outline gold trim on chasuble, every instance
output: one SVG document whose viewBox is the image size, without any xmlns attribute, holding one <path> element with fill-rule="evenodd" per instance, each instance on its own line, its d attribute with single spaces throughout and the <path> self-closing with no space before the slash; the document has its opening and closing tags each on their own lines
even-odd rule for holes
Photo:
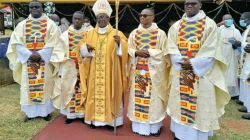
<svg viewBox="0 0 250 140">
<path fill-rule="evenodd" d="M 94 98 L 95 112 L 94 110 L 95 116 L 94 114 L 95 120 L 104 122 L 106 117 L 104 116 L 106 116 L 105 112 L 106 104 L 105 86 L 106 82 L 105 83 L 106 78 L 105 73 L 106 75 L 106 52 L 108 40 L 108 35 L 110 32 L 103 34 L 98 34 L 97 44 L 95 50 L 95 87 Z"/>
<path fill-rule="evenodd" d="M 75 92 L 68 105 L 69 105 L 68 111 L 71 113 L 77 113 L 82 112 L 82 108 L 80 102 L 81 102 L 81 98 L 82 94 L 81 93 L 81 89 L 79 67 L 79 62 L 78 58 L 79 54 L 80 43 L 84 36 L 83 33 L 79 33 L 79 34 L 69 30 L 68 34 L 69 38 L 69 58 L 74 60 L 77 72 L 77 80 L 75 86 Z"/>
<path fill-rule="evenodd" d="M 149 121 L 149 112 L 150 100 L 152 85 L 152 81 L 151 81 L 148 63 L 148 59 L 146 58 L 142 58 L 138 57 L 138 59 L 135 72 L 135 93 L 134 100 L 135 104 L 134 113 L 135 118 L 142 121 Z M 151 32 L 136 31 L 135 39 L 134 40 L 136 44 L 137 48 L 137 49 L 142 50 L 154 49 L 156 48 L 156 44 L 158 32 L 157 28 L 156 30 L 150 31 Z"/>
<path fill-rule="evenodd" d="M 238 76 L 240 76 L 244 65 L 245 63 L 245 61 L 247 54 L 244 50 L 242 53 L 243 53 L 242 56 L 243 57 L 239 65 L 238 70 Z M 249 42 L 250 44 L 250 32 L 249 30 L 247 37 L 247 42 Z M 249 75 L 246 81 L 247 84 L 250 84 L 250 75 Z"/>
<path fill-rule="evenodd" d="M 35 104 L 44 104 L 44 84 L 45 78 L 44 80 L 45 74 L 45 62 L 42 60 L 38 62 L 33 62 L 29 60 L 27 62 L 28 79 L 29 93 L 29 102 Z M 47 23 L 47 19 L 43 19 L 39 21 L 30 20 L 26 21 L 25 35 L 26 47 L 31 51 L 37 51 L 43 49 L 45 43 L 46 31 Z"/>
<path fill-rule="evenodd" d="M 186 123 L 192 124 L 195 123 L 196 114 L 197 108 L 197 94 L 198 94 L 196 90 L 197 88 L 197 83 L 199 79 L 199 77 L 194 74 L 193 71 L 187 70 L 183 70 L 179 73 L 180 79 L 179 91 L 180 97 L 181 116 L 180 120 L 181 122 Z M 178 48 L 180 52 L 183 57 L 192 58 L 196 57 L 195 56 L 198 52 L 201 46 L 201 38 L 202 38 L 205 26 L 205 22 L 206 18 L 203 18 L 203 19 L 196 21 L 191 22 L 187 22 L 183 20 L 181 20 L 180 26 L 178 34 Z"/>
</svg>

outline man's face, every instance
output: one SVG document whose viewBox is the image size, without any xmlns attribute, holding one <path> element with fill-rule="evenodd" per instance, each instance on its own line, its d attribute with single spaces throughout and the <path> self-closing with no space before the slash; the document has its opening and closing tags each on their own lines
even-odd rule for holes
<svg viewBox="0 0 250 140">
<path fill-rule="evenodd" d="M 73 24 L 76 29 L 80 29 L 81 28 L 84 21 L 83 20 L 83 15 L 79 13 L 74 13 L 72 19 Z"/>
<path fill-rule="evenodd" d="M 99 14 L 97 16 L 97 22 L 100 28 L 106 27 L 107 26 L 109 22 L 109 18 L 108 15 L 107 15 L 103 13 Z"/>
<path fill-rule="evenodd" d="M 201 8 L 202 4 L 197 0 L 185 0 L 184 6 L 185 12 L 186 13 L 188 17 L 192 17 L 196 15 L 197 13 L 198 15 L 198 13 Z"/>
<path fill-rule="evenodd" d="M 43 10 L 42 8 L 42 4 L 38 2 L 31 2 L 29 5 L 29 11 L 32 16 L 32 17 L 36 18 L 40 18 L 42 14 Z"/>
<path fill-rule="evenodd" d="M 228 15 L 224 15 L 223 18 L 224 23 L 225 27 L 227 27 L 228 28 L 232 26 L 234 21 L 231 15 L 227 14 Z"/>
<path fill-rule="evenodd" d="M 244 20 L 249 26 L 250 23 L 250 18 L 248 18 L 246 14 L 242 14 L 240 18 L 240 20 Z"/>
<path fill-rule="evenodd" d="M 85 18 L 84 21 L 84 23 L 90 23 L 89 19 Z"/>
<path fill-rule="evenodd" d="M 145 10 L 141 10 L 143 11 L 139 14 L 140 22 L 142 25 L 147 25 L 152 24 L 153 20 L 154 20 L 154 16 L 152 12 L 150 10 L 146 9 L 143 9 Z"/>
</svg>

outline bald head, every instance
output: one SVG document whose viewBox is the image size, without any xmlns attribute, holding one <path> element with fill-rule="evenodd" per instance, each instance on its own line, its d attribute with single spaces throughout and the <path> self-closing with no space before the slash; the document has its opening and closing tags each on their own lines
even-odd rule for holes
<svg viewBox="0 0 250 140">
<path fill-rule="evenodd" d="M 240 19 L 245 21 L 247 24 L 248 25 L 250 25 L 250 12 L 244 12 L 241 16 L 241 18 Z"/>
<path fill-rule="evenodd" d="M 233 19 L 231 15 L 229 14 L 227 14 L 223 16 L 222 20 L 224 20 Z"/>
<path fill-rule="evenodd" d="M 59 22 L 60 20 L 59 16 L 56 14 L 52 14 L 50 17 L 50 19 L 54 21 L 55 22 Z"/>
</svg>

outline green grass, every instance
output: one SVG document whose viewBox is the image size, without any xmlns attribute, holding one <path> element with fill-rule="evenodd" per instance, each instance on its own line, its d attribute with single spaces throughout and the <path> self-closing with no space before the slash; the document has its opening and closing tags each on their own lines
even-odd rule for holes
<svg viewBox="0 0 250 140">
<path fill-rule="evenodd" d="M 0 140 L 26 140 L 30 139 L 49 123 L 49 122 L 46 121 L 42 119 L 37 119 L 31 120 L 26 123 L 23 122 L 24 115 L 25 114 L 20 111 L 19 96 L 20 95 L 19 90 L 19 85 L 15 84 L 13 84 L 8 86 L 0 87 Z M 52 114 L 53 116 L 53 120 L 57 115 L 58 117 L 58 112 Z"/>
<path fill-rule="evenodd" d="M 220 120 L 221 129 L 215 132 L 215 135 L 209 140 L 250 140 L 250 120 L 247 120 L 241 119 L 241 115 L 244 114 L 237 111 L 240 106 L 233 101 L 229 101 L 231 102 L 226 106 L 226 112 L 222 118 Z"/>
<path fill-rule="evenodd" d="M 5 29 L 5 35 L 10 36 L 12 32 L 12 30 L 10 29 Z"/>
<path fill-rule="evenodd" d="M 0 77 L 0 86 L 13 83 L 14 81 L 12 75 L 12 71 L 9 69 L 8 62 L 7 58 L 1 58 L 0 61 L 0 68 L 1 66 L 0 72 L 2 75 Z"/>
<path fill-rule="evenodd" d="M 20 112 L 19 95 L 19 89 L 20 87 L 16 84 L 12 84 L 4 87 L 0 87 L 0 140 L 26 140 L 30 139 L 45 127 L 49 122 L 47 122 L 42 119 L 37 119 L 31 120 L 26 123 L 23 122 L 24 113 Z M 226 112 L 224 116 L 220 119 L 221 129 L 215 132 L 215 135 L 209 140 L 250 140 L 250 120 L 245 120 L 241 119 L 241 113 L 236 110 L 241 107 L 232 101 L 226 106 Z M 56 111 L 53 115 L 53 119 L 60 114 Z"/>
</svg>

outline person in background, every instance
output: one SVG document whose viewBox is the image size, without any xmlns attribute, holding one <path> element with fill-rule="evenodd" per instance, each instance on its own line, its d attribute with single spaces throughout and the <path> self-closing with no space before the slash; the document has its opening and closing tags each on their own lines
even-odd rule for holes
<svg viewBox="0 0 250 140">
<path fill-rule="evenodd" d="M 20 17 L 16 20 L 16 24 L 15 24 L 17 27 L 17 24 L 26 19 L 24 17 Z"/>
<path fill-rule="evenodd" d="M 52 14 L 50 17 L 50 19 L 54 21 L 58 27 L 60 24 L 60 17 L 56 14 Z"/>
<path fill-rule="evenodd" d="M 242 117 L 244 119 L 250 120 L 250 80 L 250 12 L 244 12 L 241 16 L 240 20 L 240 24 L 241 26 L 246 28 L 246 29 L 243 34 L 242 39 L 241 45 L 242 49 L 240 64 L 240 95 L 239 99 L 243 102 L 243 106 L 240 108 L 239 109 L 240 112 L 243 112 L 247 114 L 243 114 Z"/>
<path fill-rule="evenodd" d="M 226 61 L 227 66 L 226 77 L 226 81 L 229 93 L 230 93 L 232 99 L 236 99 L 237 100 L 239 96 L 238 71 L 238 56 L 240 55 L 238 50 L 237 48 L 241 46 L 241 41 L 242 39 L 241 34 L 239 30 L 235 28 L 234 23 L 234 21 L 231 15 L 229 14 L 227 14 L 223 16 L 223 20 L 221 26 L 218 28 L 222 43 L 223 43 L 223 55 Z"/>
<path fill-rule="evenodd" d="M 92 26 L 89 18 L 88 17 L 84 17 L 84 21 L 83 28 L 84 26 L 85 30 L 89 31 L 94 28 L 92 27 L 94 26 Z"/>
<path fill-rule="evenodd" d="M 61 18 L 61 25 L 59 26 L 62 33 L 67 30 L 68 30 L 69 25 L 70 27 L 70 22 L 65 18 L 63 18 L 65 17 Z"/>
</svg>

